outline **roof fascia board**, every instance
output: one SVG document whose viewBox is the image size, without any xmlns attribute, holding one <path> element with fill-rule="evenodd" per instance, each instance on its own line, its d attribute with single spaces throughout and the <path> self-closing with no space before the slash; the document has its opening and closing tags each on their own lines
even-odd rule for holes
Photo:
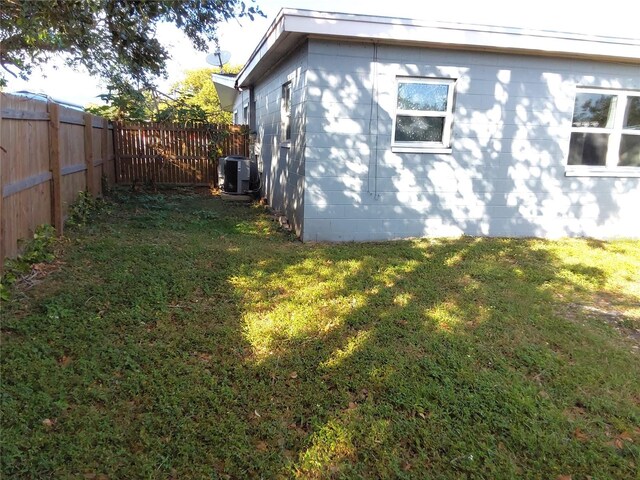
<svg viewBox="0 0 640 480">
<path fill-rule="evenodd" d="M 211 76 L 213 82 L 230 88 L 234 88 L 235 84 L 235 76 L 231 76 L 212 73 Z"/>
<path fill-rule="evenodd" d="M 289 9 L 281 9 L 273 22 L 265 34 L 245 65 L 237 75 L 236 87 L 243 85 L 244 81 L 258 63 L 278 40 L 285 31 L 284 18 Z"/>
<path fill-rule="evenodd" d="M 383 17 L 356 16 L 331 14 L 323 15 L 316 12 L 289 11 L 285 13 L 286 31 L 319 36 L 336 37 L 397 43 L 418 43 L 508 51 L 559 54 L 627 59 L 640 63 L 640 40 L 589 36 L 575 34 L 459 24 L 431 24 L 402 19 L 394 19 Z"/>
<path fill-rule="evenodd" d="M 225 75 L 215 74 L 211 74 L 211 78 L 213 82 L 222 110 L 232 112 L 236 98 L 237 98 L 238 92 L 235 87 L 235 77 L 230 77 Z"/>
<path fill-rule="evenodd" d="M 596 59 L 640 64 L 640 39 L 631 39 L 512 28 L 450 23 L 433 23 L 407 19 L 289 9 L 281 10 L 237 77 L 236 86 L 243 86 L 253 70 L 274 46 L 281 43 L 287 35 L 308 36 L 319 38 L 354 40 L 384 43 L 433 46 L 444 48 L 494 51 L 566 57 L 586 57 Z"/>
<path fill-rule="evenodd" d="M 415 27 L 429 27 L 446 29 L 509 33 L 517 35 L 527 32 L 537 35 L 558 38 L 591 39 L 601 41 L 606 38 L 616 42 L 626 43 L 629 41 L 638 44 L 640 39 L 633 38 L 613 37 L 546 30 L 524 29 L 525 28 L 462 23 L 420 20 L 405 18 L 401 18 L 355 14 L 335 13 L 328 12 L 285 8 L 280 12 L 290 18 L 295 17 L 307 18 L 331 22 L 344 21 L 350 21 L 373 24 L 414 26 Z"/>
</svg>

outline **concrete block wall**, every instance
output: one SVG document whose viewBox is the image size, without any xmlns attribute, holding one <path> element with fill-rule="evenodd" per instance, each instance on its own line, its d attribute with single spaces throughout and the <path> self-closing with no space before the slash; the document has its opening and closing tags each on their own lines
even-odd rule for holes
<svg viewBox="0 0 640 480">
<path fill-rule="evenodd" d="M 376 240 L 418 236 L 480 235 L 558 237 L 563 236 L 640 237 L 640 225 L 635 210 L 640 203 L 640 178 L 568 177 L 565 173 L 576 85 L 640 90 L 637 66 L 597 62 L 482 52 L 465 52 L 379 44 L 375 63 L 373 44 L 310 39 L 307 47 L 304 206 L 304 241 Z M 391 151 L 396 79 L 400 75 L 456 79 L 452 154 L 396 153 Z"/>
<path fill-rule="evenodd" d="M 258 160 L 259 170 L 263 171 L 264 194 L 273 208 L 284 213 L 287 217 L 298 235 L 302 235 L 304 202 L 305 145 L 307 46 L 305 43 L 267 74 L 254 88 L 255 110 L 256 117 Z M 291 142 L 285 142 L 283 137 L 281 111 L 282 85 L 291 81 L 292 89 Z"/>
</svg>

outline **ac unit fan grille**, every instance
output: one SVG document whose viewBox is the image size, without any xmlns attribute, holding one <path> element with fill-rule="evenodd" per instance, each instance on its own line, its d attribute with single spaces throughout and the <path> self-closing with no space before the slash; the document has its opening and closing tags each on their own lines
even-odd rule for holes
<svg viewBox="0 0 640 480">
<path fill-rule="evenodd" d="M 238 192 L 238 161 L 236 160 L 227 159 L 224 165 L 224 190 L 227 192 Z"/>
</svg>

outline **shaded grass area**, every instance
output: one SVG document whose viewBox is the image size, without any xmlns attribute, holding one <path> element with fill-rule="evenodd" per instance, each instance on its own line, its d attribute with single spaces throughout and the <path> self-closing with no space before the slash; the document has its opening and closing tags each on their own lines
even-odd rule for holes
<svg viewBox="0 0 640 480">
<path fill-rule="evenodd" d="M 549 241 L 468 238 L 337 245 L 302 245 L 278 230 L 263 209 L 199 196 L 139 195 L 123 198 L 91 226 L 71 234 L 61 268 L 33 290 L 2 306 L 2 473 L 8 478 L 554 478 L 637 478 L 640 461 L 640 355 L 630 332 L 640 327 L 640 242 Z M 617 324 L 602 316 L 613 311 Z"/>
</svg>

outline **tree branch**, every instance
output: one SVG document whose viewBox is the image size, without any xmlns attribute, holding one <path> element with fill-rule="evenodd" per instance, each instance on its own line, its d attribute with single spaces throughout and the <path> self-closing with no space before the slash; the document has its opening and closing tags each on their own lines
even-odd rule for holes
<svg viewBox="0 0 640 480">
<path fill-rule="evenodd" d="M 0 65 L 4 70 L 10 74 L 15 78 L 18 78 L 18 74 L 17 74 L 13 72 L 6 66 L 4 61 L 0 61 Z"/>
</svg>

